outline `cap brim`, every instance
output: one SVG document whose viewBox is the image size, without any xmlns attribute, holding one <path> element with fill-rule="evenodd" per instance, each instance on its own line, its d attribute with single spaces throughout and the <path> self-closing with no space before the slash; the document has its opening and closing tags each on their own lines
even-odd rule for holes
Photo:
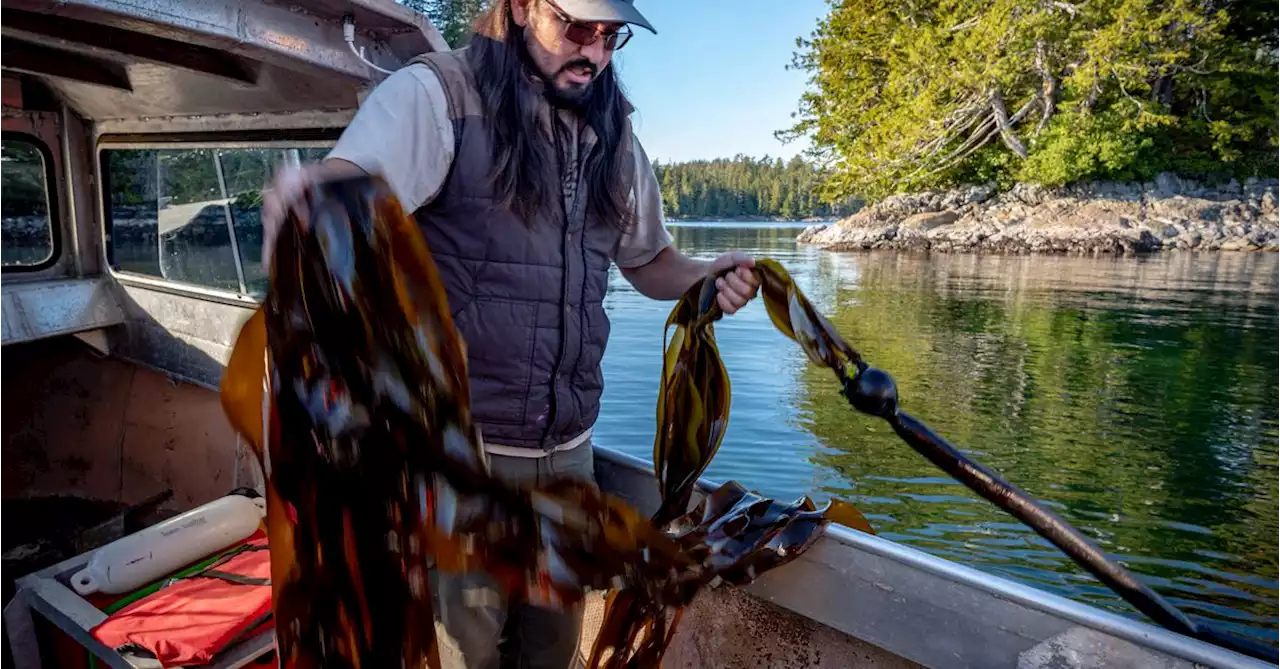
<svg viewBox="0 0 1280 669">
<path fill-rule="evenodd" d="M 634 24 L 645 28 L 656 35 L 657 31 L 641 13 L 636 9 L 633 3 L 622 0 L 556 0 L 555 4 L 573 19 L 583 22 L 605 22 Z"/>
</svg>

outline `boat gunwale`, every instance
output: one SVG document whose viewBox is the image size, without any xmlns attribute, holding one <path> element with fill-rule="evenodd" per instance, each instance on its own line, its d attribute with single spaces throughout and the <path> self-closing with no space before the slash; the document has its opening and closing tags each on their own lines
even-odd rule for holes
<svg viewBox="0 0 1280 669">
<path fill-rule="evenodd" d="M 1131 642 L 1182 659 L 1215 667 L 1246 669 L 1277 666 L 1137 619 L 1133 619 L 921 551 L 910 546 L 835 524 L 826 526 L 818 541 L 830 540 L 844 548 L 886 559 L 910 569 L 921 571 L 957 584 L 974 588 L 997 598 Z M 827 620 L 799 610 L 784 597 L 764 596 L 759 581 L 745 586 L 747 592 L 795 613 L 861 639 L 838 620 Z M 653 478 L 652 464 L 638 457 L 596 445 L 595 455 L 613 464 Z M 710 493 L 721 484 L 702 476 L 696 484 L 701 494 Z M 805 569 L 810 558 L 807 553 L 779 569 Z M 899 649 L 885 648 L 896 653 Z"/>
</svg>

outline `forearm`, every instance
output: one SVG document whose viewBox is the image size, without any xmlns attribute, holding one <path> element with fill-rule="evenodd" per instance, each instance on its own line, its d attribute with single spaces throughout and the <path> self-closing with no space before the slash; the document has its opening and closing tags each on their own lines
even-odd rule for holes
<svg viewBox="0 0 1280 669">
<path fill-rule="evenodd" d="M 674 300 L 682 296 L 689 287 L 706 277 L 711 267 L 711 262 L 692 259 L 671 246 L 664 249 L 648 264 L 635 268 L 621 270 L 624 277 L 642 294 L 652 299 L 661 300 Z"/>
</svg>

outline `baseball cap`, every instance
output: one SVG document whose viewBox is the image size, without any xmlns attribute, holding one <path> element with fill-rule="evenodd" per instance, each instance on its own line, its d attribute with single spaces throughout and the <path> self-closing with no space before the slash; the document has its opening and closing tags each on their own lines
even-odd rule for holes
<svg viewBox="0 0 1280 669">
<path fill-rule="evenodd" d="M 566 14 L 578 21 L 585 22 L 606 22 L 635 24 L 645 28 L 657 35 L 657 32 L 644 16 L 635 8 L 633 0 L 554 0 L 556 5 Z"/>
</svg>

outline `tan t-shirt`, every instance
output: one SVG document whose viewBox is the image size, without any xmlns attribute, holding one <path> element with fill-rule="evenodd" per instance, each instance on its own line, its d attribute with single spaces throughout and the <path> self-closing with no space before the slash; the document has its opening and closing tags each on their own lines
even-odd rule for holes
<svg viewBox="0 0 1280 669">
<path fill-rule="evenodd" d="M 437 196 L 442 188 L 454 156 L 455 141 L 444 89 L 433 71 L 427 65 L 413 64 L 390 75 L 371 92 L 328 156 L 352 162 L 370 174 L 380 173 L 388 182 L 407 211 L 414 211 Z M 629 199 L 636 212 L 636 225 L 621 237 L 612 257 L 620 268 L 635 268 L 651 262 L 673 240 L 665 225 L 660 189 L 652 166 L 638 140 L 634 140 L 635 182 Z"/>
</svg>

